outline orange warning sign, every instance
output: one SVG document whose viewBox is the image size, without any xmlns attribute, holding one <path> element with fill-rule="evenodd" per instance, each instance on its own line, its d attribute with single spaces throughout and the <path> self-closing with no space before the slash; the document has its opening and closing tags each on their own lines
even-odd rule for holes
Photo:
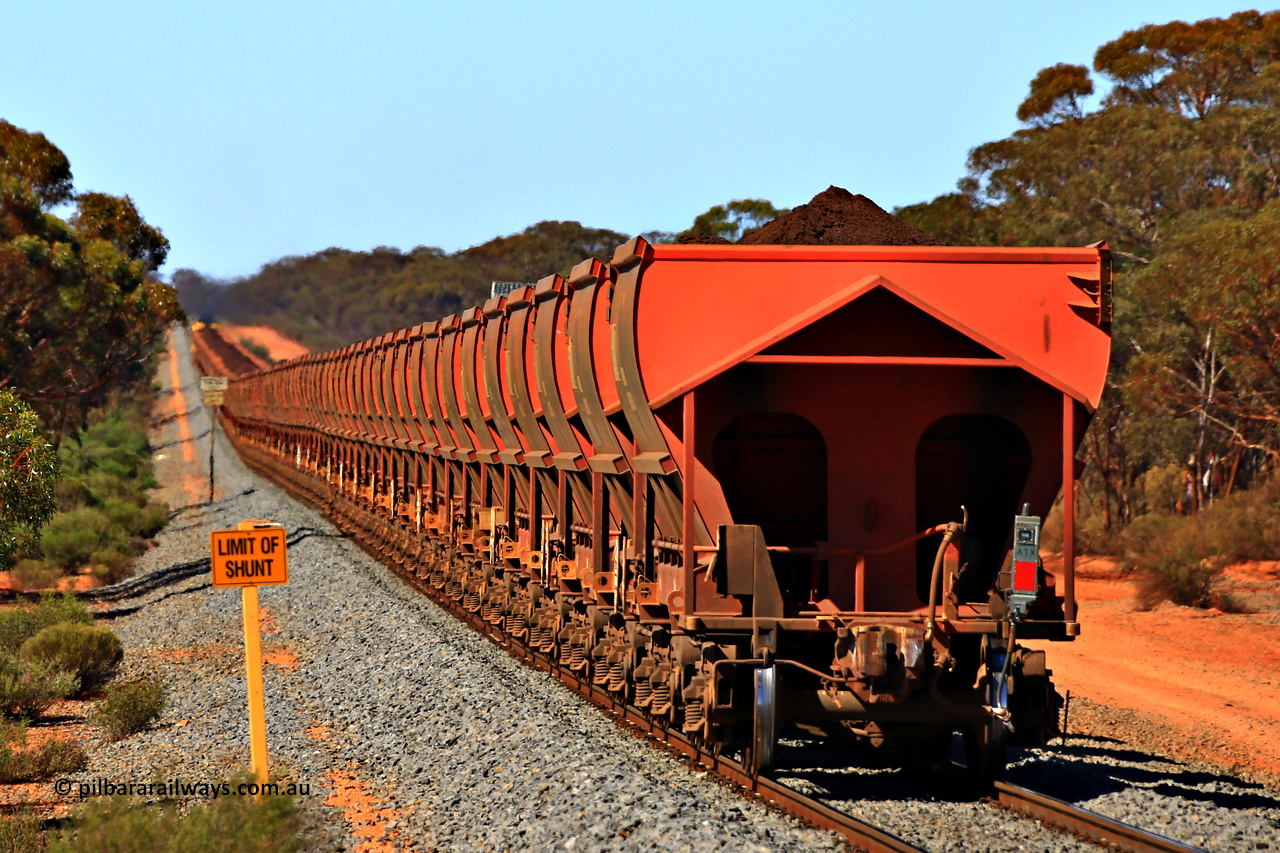
<svg viewBox="0 0 1280 853">
<path fill-rule="evenodd" d="M 212 582 L 214 587 L 238 587 L 287 584 L 288 580 L 288 569 L 286 535 L 284 528 L 277 525 L 250 526 L 242 523 L 241 529 L 212 531 L 210 535 L 212 566 Z"/>
</svg>

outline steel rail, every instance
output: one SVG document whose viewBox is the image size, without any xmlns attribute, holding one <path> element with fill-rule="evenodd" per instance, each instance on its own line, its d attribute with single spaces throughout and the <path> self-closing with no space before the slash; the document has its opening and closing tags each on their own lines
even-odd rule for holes
<svg viewBox="0 0 1280 853">
<path fill-rule="evenodd" d="M 999 803 L 1010 810 L 1036 818 L 1054 827 L 1128 853 L 1204 853 L 1203 849 L 1184 844 L 1155 833 L 1098 814 L 1046 795 L 1003 782 L 996 782 L 995 787 Z"/>
</svg>

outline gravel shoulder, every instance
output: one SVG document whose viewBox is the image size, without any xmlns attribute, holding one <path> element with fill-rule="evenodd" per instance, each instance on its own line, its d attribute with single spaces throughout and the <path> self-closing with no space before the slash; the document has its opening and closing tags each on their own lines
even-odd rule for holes
<svg viewBox="0 0 1280 853">
<path fill-rule="evenodd" d="M 1105 721 L 1097 712 L 1072 713 L 1071 731 L 1093 737 L 1123 737 L 1130 747 L 1165 755 L 1181 762 L 1199 763 L 1250 779 L 1280 796 L 1280 564 L 1268 563 L 1230 567 L 1227 580 L 1240 598 L 1249 602 L 1255 612 L 1229 613 L 1164 604 L 1148 612 L 1135 609 L 1134 583 L 1108 558 L 1084 558 L 1076 582 L 1083 633 L 1072 643 L 1029 643 L 1045 649 L 1058 687 L 1096 707 L 1116 709 Z"/>
</svg>

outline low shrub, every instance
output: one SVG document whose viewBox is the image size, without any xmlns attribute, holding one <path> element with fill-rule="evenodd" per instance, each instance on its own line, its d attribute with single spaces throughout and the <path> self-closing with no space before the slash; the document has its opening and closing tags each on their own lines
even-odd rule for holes
<svg viewBox="0 0 1280 853">
<path fill-rule="evenodd" d="M 0 748 L 11 748 L 24 745 L 26 741 L 27 725 L 26 721 L 16 721 L 4 719 L 0 719 Z"/>
<path fill-rule="evenodd" d="M 1120 546 L 1117 530 L 1107 528 L 1104 518 L 1099 512 L 1095 512 L 1077 515 L 1076 539 L 1077 553 L 1101 555 L 1116 553 Z"/>
<path fill-rule="evenodd" d="M 106 680 L 115 670 L 124 655 L 120 639 L 107 627 L 80 624 L 60 623 L 43 629 L 23 643 L 20 653 L 23 658 L 45 662 L 54 667 L 74 674 L 79 679 L 80 692 L 88 692 Z"/>
<path fill-rule="evenodd" d="M 1232 562 L 1247 560 L 1266 560 L 1280 558 L 1280 478 L 1274 477 L 1255 488 L 1239 492 L 1218 500 L 1199 515 L 1206 536 L 1214 542 L 1217 550 Z"/>
<path fill-rule="evenodd" d="M 1149 513 L 1134 520 L 1123 534 L 1125 564 L 1135 572 L 1137 606 L 1141 609 L 1151 609 L 1163 601 L 1189 607 L 1206 608 L 1222 605 L 1233 606 L 1220 587 L 1225 568 L 1231 558 L 1206 523 L 1209 510 L 1196 516 L 1187 517 L 1162 513 Z"/>
<path fill-rule="evenodd" d="M 105 697 L 93 713 L 92 722 L 104 727 L 112 741 L 117 741 L 143 730 L 163 713 L 166 702 L 166 689 L 161 681 L 149 679 L 139 679 L 107 687 Z"/>
<path fill-rule="evenodd" d="M 1124 561 L 1129 568 L 1133 568 L 1158 562 L 1168 550 L 1168 544 L 1181 535 L 1188 522 L 1186 517 L 1163 513 L 1150 513 L 1136 518 L 1125 528 L 1120 537 L 1121 548 Z"/>
<path fill-rule="evenodd" d="M 26 726 L 14 726 L 9 723 L 9 729 L 3 736 L 3 741 L 0 745 L 0 784 L 43 781 L 81 769 L 87 764 L 87 755 L 76 741 L 58 738 L 48 738 L 35 745 L 27 745 Z"/>
<path fill-rule="evenodd" d="M 149 503 L 147 490 L 155 486 L 147 437 L 149 394 L 140 386 L 113 393 L 108 405 L 89 413 L 89 425 L 77 434 L 64 437 L 58 453 L 63 476 L 54 491 L 60 510 L 42 530 L 37 551 L 48 564 L 66 569 L 93 568 L 96 576 L 109 582 L 126 578 L 132 569 L 127 560 L 146 550 L 146 540 L 155 536 L 168 522 L 168 505 Z"/>
<path fill-rule="evenodd" d="M 1162 555 L 1152 563 L 1140 566 L 1136 574 L 1138 606 L 1143 609 L 1150 609 L 1166 600 L 1178 605 L 1208 609 L 1218 602 L 1217 586 L 1226 565 L 1220 558 L 1201 556 L 1200 551 L 1184 543 L 1176 550 Z"/>
<path fill-rule="evenodd" d="M 1217 498 L 1195 515 L 1184 516 L 1161 511 L 1147 513 L 1134 519 L 1121 535 L 1124 563 L 1137 572 L 1139 606 L 1149 608 L 1164 600 L 1188 606 L 1214 607 L 1231 612 L 1244 612 L 1245 606 L 1222 588 L 1225 566 L 1244 561 L 1280 559 L 1280 478 L 1275 478 L 1252 489 Z"/>
<path fill-rule="evenodd" d="M 24 642 L 45 626 L 39 624 L 34 608 L 29 606 L 16 607 L 0 610 L 0 654 L 15 654 Z"/>
<path fill-rule="evenodd" d="M 116 853 L 259 853 L 263 851 L 294 853 L 307 847 L 309 840 L 294 797 L 278 796 L 221 796 L 211 802 L 196 802 L 183 816 L 172 803 L 149 806 L 135 799 L 120 797 L 97 798 L 82 805 L 71 821 L 71 829 L 52 842 L 48 853 L 97 853 L 106 849 Z"/>
<path fill-rule="evenodd" d="M 117 475 L 95 470 L 80 476 L 93 504 L 103 507 L 113 503 L 126 504 L 136 509 L 146 503 L 146 492 L 136 481 L 123 478 Z"/>
<path fill-rule="evenodd" d="M 255 356 L 261 359 L 268 364 L 275 364 L 275 360 L 271 358 L 269 350 L 263 345 L 249 338 L 240 338 L 240 345 Z"/>
<path fill-rule="evenodd" d="M 102 412 L 99 419 L 72 440 L 64 442 L 70 470 L 112 475 L 123 481 L 142 481 L 150 474 L 150 462 L 146 439 L 146 421 L 136 400 L 120 400 L 114 409 Z"/>
<path fill-rule="evenodd" d="M 17 607 L 0 610 L 0 654 L 16 654 L 24 642 L 44 628 L 60 623 L 87 624 L 92 623 L 92 616 L 83 602 L 73 595 L 65 593 L 60 595 L 52 591 L 45 591 L 35 605 L 24 604 Z"/>
<path fill-rule="evenodd" d="M 11 576 L 16 585 L 22 590 L 29 591 L 48 589 L 55 586 L 65 576 L 62 570 L 41 560 L 28 560 L 20 560 L 11 571 Z"/>
<path fill-rule="evenodd" d="M 78 478 L 70 476 L 64 476 L 55 486 L 55 498 L 58 503 L 60 512 L 69 512 L 85 505 L 91 500 L 89 492 L 82 481 Z"/>
<path fill-rule="evenodd" d="M 130 530 L 132 534 L 148 539 L 153 537 L 168 524 L 170 509 L 168 503 L 149 503 L 141 509 L 135 518 Z"/>
<path fill-rule="evenodd" d="M 47 841 L 42 831 L 42 821 L 27 810 L 14 814 L 0 815 L 0 853 L 39 853 L 46 849 Z"/>
<path fill-rule="evenodd" d="M 132 501 L 116 497 L 106 498 L 97 508 L 113 522 L 127 531 L 132 529 L 135 521 L 141 510 L 140 506 Z"/>
<path fill-rule="evenodd" d="M 59 594 L 49 591 L 42 594 L 34 609 L 35 622 L 40 629 L 62 623 L 87 625 L 92 624 L 93 617 L 85 603 L 79 598 L 69 593 Z"/>
<path fill-rule="evenodd" d="M 45 713 L 52 704 L 76 693 L 81 686 L 76 674 L 58 668 L 43 661 L 2 655 L 0 659 L 0 711 L 7 716 L 33 720 Z"/>
<path fill-rule="evenodd" d="M 130 558 L 114 549 L 107 549 L 100 551 L 96 551 L 90 558 L 91 573 L 102 583 L 107 584 L 118 582 L 129 575 L 131 566 Z"/>
<path fill-rule="evenodd" d="M 109 549 L 122 550 L 128 539 L 126 531 L 97 508 L 83 507 L 70 512 L 57 514 L 44 529 L 41 536 L 41 549 L 47 561 L 64 568 L 77 568 L 88 564 L 93 552 Z"/>
</svg>

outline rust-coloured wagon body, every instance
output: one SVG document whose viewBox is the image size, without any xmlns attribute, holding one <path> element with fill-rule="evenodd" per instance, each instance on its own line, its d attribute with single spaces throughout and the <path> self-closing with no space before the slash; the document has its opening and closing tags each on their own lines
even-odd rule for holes
<svg viewBox="0 0 1280 853">
<path fill-rule="evenodd" d="M 911 247 L 650 245 L 638 238 L 619 248 L 609 265 L 594 260 L 456 315 L 236 379 L 227 392 L 223 423 L 248 460 L 322 503 L 379 551 L 513 638 L 670 724 L 714 743 L 745 742 L 757 766 L 767 763 L 780 726 L 941 743 L 957 728 L 967 731 L 978 767 L 998 773 L 1005 737 L 1040 743 L 1056 729 L 1056 700 L 1040 654 L 1017 647 L 1016 638 L 1070 639 L 1078 632 L 1072 588 L 1072 501 L 1066 501 L 1064 577 L 1046 576 L 1036 555 L 1039 519 L 1075 474 L 1074 451 L 1103 388 L 1109 352 L 1110 278 L 1106 247 L 1027 249 Z"/>
</svg>

